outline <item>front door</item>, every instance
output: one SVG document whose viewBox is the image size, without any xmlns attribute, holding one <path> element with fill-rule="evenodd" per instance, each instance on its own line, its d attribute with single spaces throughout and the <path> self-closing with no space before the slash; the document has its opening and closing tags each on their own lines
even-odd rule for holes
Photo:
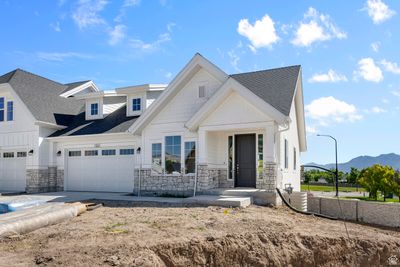
<svg viewBox="0 0 400 267">
<path fill-rule="evenodd" d="M 235 187 L 256 187 L 256 134 L 244 134 L 242 135 L 235 135 L 235 179 Z"/>
</svg>

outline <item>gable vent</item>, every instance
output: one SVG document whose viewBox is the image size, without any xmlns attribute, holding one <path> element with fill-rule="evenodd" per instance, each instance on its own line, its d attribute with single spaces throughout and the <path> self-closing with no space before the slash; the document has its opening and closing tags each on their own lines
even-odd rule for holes
<svg viewBox="0 0 400 267">
<path fill-rule="evenodd" d="M 206 95 L 206 89 L 204 85 L 203 86 L 199 86 L 198 94 L 199 98 L 204 98 Z"/>
</svg>

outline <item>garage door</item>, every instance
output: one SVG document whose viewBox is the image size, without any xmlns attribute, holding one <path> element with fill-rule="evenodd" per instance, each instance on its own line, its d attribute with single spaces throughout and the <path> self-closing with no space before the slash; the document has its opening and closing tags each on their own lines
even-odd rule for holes
<svg viewBox="0 0 400 267">
<path fill-rule="evenodd" d="M 66 189 L 70 191 L 89 191 L 112 192 L 133 192 L 134 162 L 134 148 L 108 148 L 106 149 L 72 149 L 67 152 L 67 158 Z"/>
<path fill-rule="evenodd" d="M 22 192 L 26 190 L 26 159 L 27 153 L 22 151 L 0 151 L 0 191 L 15 191 Z"/>
</svg>

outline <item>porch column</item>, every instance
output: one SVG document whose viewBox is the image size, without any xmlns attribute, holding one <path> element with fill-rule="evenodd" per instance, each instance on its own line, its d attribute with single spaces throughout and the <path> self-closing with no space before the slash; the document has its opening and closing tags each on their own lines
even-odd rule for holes
<svg viewBox="0 0 400 267">
<path fill-rule="evenodd" d="M 270 192 L 275 192 L 275 188 L 277 187 L 277 157 L 276 149 L 277 140 L 275 140 L 276 127 L 274 123 L 269 123 L 265 128 L 264 141 L 264 145 L 263 150 L 264 158 L 263 179 L 257 183 L 257 188 L 265 189 Z"/>
<path fill-rule="evenodd" d="M 199 128 L 198 135 L 198 164 L 202 165 L 206 165 L 207 163 L 207 131 L 206 131 L 203 129 Z"/>
</svg>

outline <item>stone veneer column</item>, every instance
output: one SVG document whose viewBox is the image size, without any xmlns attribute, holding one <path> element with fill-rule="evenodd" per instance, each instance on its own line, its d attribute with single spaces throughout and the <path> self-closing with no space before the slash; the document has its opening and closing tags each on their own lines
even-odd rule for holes
<svg viewBox="0 0 400 267">
<path fill-rule="evenodd" d="M 26 192 L 29 193 L 37 193 L 48 192 L 49 190 L 49 170 L 47 169 L 28 169 L 27 172 L 27 179 Z"/>
<path fill-rule="evenodd" d="M 58 170 L 57 168 L 56 173 L 56 190 L 57 192 L 64 191 L 64 170 Z"/>
<path fill-rule="evenodd" d="M 256 187 L 260 189 L 265 189 L 269 192 L 275 192 L 275 189 L 277 185 L 277 164 L 274 162 L 265 162 L 264 165 L 263 174 L 262 179 L 257 179 Z"/>
</svg>

